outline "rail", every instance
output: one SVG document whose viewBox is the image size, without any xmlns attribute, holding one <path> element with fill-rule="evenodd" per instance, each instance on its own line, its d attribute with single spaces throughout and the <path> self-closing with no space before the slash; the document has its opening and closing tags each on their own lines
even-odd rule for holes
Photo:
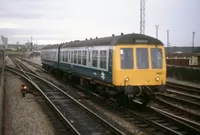
<svg viewBox="0 0 200 135">
<path fill-rule="evenodd" d="M 107 122 L 102 118 L 87 108 L 72 97 L 62 90 L 50 82 L 46 80 L 45 79 L 31 73 L 25 72 L 29 75 L 30 75 L 32 79 L 33 81 L 33 76 L 34 77 L 38 79 L 43 81 L 43 82 L 47 83 L 53 87 L 57 90 L 56 92 L 58 91 L 62 92 L 66 96 L 75 103 L 80 105 L 78 106 L 80 106 L 94 117 L 103 123 L 103 125 L 109 129 L 113 134 L 123 135 L 126 133 L 124 133 L 113 126 Z M 71 124 L 63 114 L 60 110 L 61 109 L 58 109 L 54 102 L 50 100 L 51 99 L 47 96 L 48 94 L 48 92 L 47 92 L 43 90 L 43 92 L 38 86 L 38 82 L 37 84 L 32 82 L 32 81 L 30 81 L 26 76 L 26 79 L 28 79 L 42 94 L 55 109 L 63 118 L 64 120 L 65 118 L 66 123 L 70 125 L 71 128 L 76 129 L 76 130 L 77 134 L 81 134 L 79 130 L 78 132 L 77 130 L 74 126 L 74 125 Z M 10 70 L 12 72 L 17 73 L 10 67 L 6 67 L 6 69 Z M 21 70 L 15 69 L 19 71 Z M 19 73 L 16 74 L 20 75 Z M 99 127 L 100 129 L 100 124 Z"/>
</svg>

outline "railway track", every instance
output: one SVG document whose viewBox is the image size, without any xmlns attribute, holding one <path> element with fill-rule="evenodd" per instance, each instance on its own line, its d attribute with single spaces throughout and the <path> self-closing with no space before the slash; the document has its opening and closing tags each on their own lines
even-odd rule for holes
<svg viewBox="0 0 200 135">
<path fill-rule="evenodd" d="M 186 112 L 191 112 L 191 114 L 193 114 L 200 115 L 200 98 L 199 93 L 200 95 L 200 89 L 196 87 L 180 85 L 181 84 L 168 83 L 167 86 L 168 88 L 165 93 L 158 93 L 158 100 L 161 100 L 158 102 L 166 102 L 167 104 L 171 104 L 172 107 L 176 106 L 176 108 L 182 108 L 182 111 Z M 186 110 L 183 110 L 184 109 Z"/>
<path fill-rule="evenodd" d="M 197 95 L 198 96 L 199 95 L 200 97 L 200 88 L 195 87 L 191 86 L 184 85 L 170 82 L 167 82 L 167 86 L 168 88 L 175 89 L 177 91 L 182 92 L 193 95 Z"/>
<path fill-rule="evenodd" d="M 153 106 L 160 109 L 165 111 L 168 112 L 169 112 L 177 116 L 187 119 L 188 121 L 195 122 L 199 123 L 200 126 L 200 113 L 197 112 L 193 110 L 187 109 L 186 108 L 176 104 L 177 103 L 173 103 L 170 101 L 168 101 L 158 98 L 153 102 L 152 101 L 151 106 Z"/>
<path fill-rule="evenodd" d="M 22 61 L 19 61 L 23 59 L 16 59 L 16 58 L 11 58 L 11 59 L 17 65 L 17 67 L 19 67 L 23 71 L 23 70 L 29 72 L 33 73 L 34 74 L 38 76 L 42 77 L 41 75 L 34 71 L 31 68 L 29 68 Z M 38 68 L 37 66 L 36 67 Z M 24 60 L 23 60 L 24 61 Z"/>
<path fill-rule="evenodd" d="M 175 117 L 171 117 L 174 116 L 174 115 L 159 109 L 151 106 L 147 107 L 142 107 L 141 103 L 135 101 L 135 105 L 133 110 L 128 109 L 123 107 L 118 107 L 117 108 L 116 103 L 114 100 L 110 100 L 106 102 L 104 98 L 99 95 L 95 93 L 90 92 L 90 95 L 97 95 L 95 99 L 93 100 L 92 101 L 101 106 L 104 107 L 106 106 L 107 109 L 113 112 L 120 117 L 136 125 L 143 130 L 144 130 L 150 134 L 175 134 L 179 135 L 190 134 L 200 134 L 200 130 L 198 128 L 194 127 L 191 126 L 190 123 L 183 123 L 183 121 L 179 120 L 178 121 Z M 98 98 L 100 100 L 95 100 Z"/>
<path fill-rule="evenodd" d="M 190 124 L 192 123 L 187 123 L 188 121 L 186 120 L 185 122 L 183 119 L 179 119 L 173 114 L 168 111 L 164 111 L 160 109 L 153 107 L 149 107 L 149 109 L 144 109 L 132 110 L 128 110 L 124 108 L 124 110 L 118 110 L 118 112 L 115 111 L 116 113 L 120 112 L 119 113 L 118 115 L 123 118 L 126 119 L 134 124 L 138 125 L 138 127 L 139 127 L 146 130 L 148 132 L 154 134 L 178 134 L 200 134 L 200 130 L 196 129 L 196 125 L 193 125 L 193 128 Z M 100 105 L 103 104 L 102 106 L 107 106 L 107 105 L 102 103 L 105 103 L 101 101 L 97 103 Z"/>
<path fill-rule="evenodd" d="M 198 92 L 200 92 L 198 88 L 193 87 L 189 86 L 185 86 L 177 84 L 178 85 L 172 84 L 168 87 L 170 87 L 170 89 L 167 89 L 165 93 L 158 93 L 158 95 L 156 101 L 151 104 L 155 107 L 160 109 L 171 113 L 175 115 L 174 116 L 180 120 L 182 120 L 187 123 L 193 126 L 193 127 L 200 128 L 200 96 L 194 95 L 192 94 L 198 94 Z"/>
<path fill-rule="evenodd" d="M 67 129 L 70 129 L 71 132 L 75 134 L 88 134 L 86 135 L 93 134 L 102 134 L 106 135 L 109 134 L 124 135 L 127 134 L 119 130 L 115 127 L 110 124 L 105 120 L 80 103 L 72 97 L 65 92 L 54 85 L 50 82 L 38 76 L 28 72 L 24 72 L 29 76 L 29 78 L 22 75 L 21 74 L 22 71 L 10 67 L 6 67 L 6 69 L 25 78 L 34 86 L 38 89 L 45 99 L 57 113 L 65 124 L 63 125 L 67 125 Z M 66 130 L 66 128 L 64 129 L 57 129 L 60 130 Z"/>
<path fill-rule="evenodd" d="M 188 94 L 181 92 L 180 92 L 173 90 L 169 89 L 164 93 L 158 93 L 158 97 L 164 100 L 170 101 L 177 104 L 181 104 L 180 105 L 190 109 L 192 109 L 200 113 L 200 96 L 196 96 L 194 95 Z"/>
<path fill-rule="evenodd" d="M 40 70 L 43 70 L 42 67 L 43 66 L 36 63 L 23 58 L 19 58 L 20 60 L 24 61 L 29 64 Z"/>
</svg>

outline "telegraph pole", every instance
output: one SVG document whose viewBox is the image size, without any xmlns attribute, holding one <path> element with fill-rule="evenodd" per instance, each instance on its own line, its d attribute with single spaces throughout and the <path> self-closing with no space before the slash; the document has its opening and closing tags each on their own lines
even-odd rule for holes
<svg viewBox="0 0 200 135">
<path fill-rule="evenodd" d="M 169 40 L 169 30 L 167 30 L 167 53 L 169 53 L 169 49 L 170 45 Z"/>
<path fill-rule="evenodd" d="M 31 38 L 31 47 L 30 51 L 32 52 L 32 35 Z"/>
<path fill-rule="evenodd" d="M 140 34 L 145 34 L 145 0 L 140 0 Z"/>
<path fill-rule="evenodd" d="M 158 40 L 158 31 L 159 25 L 155 25 L 156 27 L 156 37 Z"/>
<path fill-rule="evenodd" d="M 192 53 L 194 53 L 194 42 L 195 32 L 192 32 Z"/>
<path fill-rule="evenodd" d="M 0 132 L 4 131 L 3 130 L 2 126 L 3 124 L 3 110 L 2 112 L 3 108 L 4 94 L 5 94 L 3 89 L 5 88 L 1 87 L 3 86 L 5 78 L 4 76 L 5 60 L 5 49 L 9 48 L 8 47 L 8 38 L 7 38 L 2 35 L 1 35 L 0 39 L 3 44 L 0 44 L 0 49 L 2 53 L 1 52 L 0 62 L 1 68 L 0 66 L 1 70 L 2 71 L 0 71 L 2 75 L 0 76 L 2 77 L 0 81 L 0 88 L 1 86 L 0 90 L 0 126 L 1 124 L 0 128 Z"/>
</svg>

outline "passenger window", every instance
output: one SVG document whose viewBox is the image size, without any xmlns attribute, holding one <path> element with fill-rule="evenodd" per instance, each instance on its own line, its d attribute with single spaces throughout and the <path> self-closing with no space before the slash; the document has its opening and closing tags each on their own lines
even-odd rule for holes
<svg viewBox="0 0 200 135">
<path fill-rule="evenodd" d="M 133 55 L 133 48 L 121 48 L 120 51 L 120 57 L 121 65 L 121 69 L 133 69 L 133 62 L 134 64 Z"/>
<path fill-rule="evenodd" d="M 75 62 L 74 61 L 74 54 L 72 49 L 71 51 L 71 63 Z"/>
<path fill-rule="evenodd" d="M 55 52 L 53 52 L 53 60 L 55 60 Z"/>
<path fill-rule="evenodd" d="M 94 67 L 98 67 L 98 51 L 97 50 L 93 50 L 92 53 L 92 66 Z"/>
<path fill-rule="evenodd" d="M 54 60 L 56 60 L 56 54 L 58 53 L 54 52 Z"/>
<path fill-rule="evenodd" d="M 53 52 L 51 52 L 51 58 L 49 59 L 53 60 Z"/>
<path fill-rule="evenodd" d="M 76 65 L 77 61 L 77 51 L 74 51 L 74 62 Z"/>
<path fill-rule="evenodd" d="M 60 61 L 64 62 L 63 61 L 64 54 L 62 50 L 60 53 Z"/>
<path fill-rule="evenodd" d="M 100 68 L 106 69 L 107 65 L 107 51 L 105 50 L 101 50 L 100 53 Z"/>
<path fill-rule="evenodd" d="M 48 52 L 48 59 L 50 59 L 50 52 Z"/>
<path fill-rule="evenodd" d="M 148 48 L 138 48 L 136 49 L 137 61 L 137 68 L 140 69 L 148 69 L 149 68 L 148 53 Z"/>
<path fill-rule="evenodd" d="M 83 50 L 85 51 L 82 51 L 82 64 L 85 65 L 86 65 L 87 61 L 87 57 L 86 57 L 87 55 L 87 51 Z"/>
<path fill-rule="evenodd" d="M 63 55 L 63 51 L 60 51 L 60 61 L 62 62 Z"/>
<path fill-rule="evenodd" d="M 90 56 L 91 52 L 92 51 L 88 50 L 88 61 L 90 64 Z"/>
<path fill-rule="evenodd" d="M 54 60 L 54 52 L 52 52 L 52 60 Z"/>
<path fill-rule="evenodd" d="M 78 64 L 81 64 L 81 51 L 78 51 Z"/>
<path fill-rule="evenodd" d="M 71 52 L 72 51 L 68 50 L 68 61 L 70 64 L 71 60 Z"/>
<path fill-rule="evenodd" d="M 68 51 L 65 51 L 65 62 L 68 62 Z"/>
</svg>

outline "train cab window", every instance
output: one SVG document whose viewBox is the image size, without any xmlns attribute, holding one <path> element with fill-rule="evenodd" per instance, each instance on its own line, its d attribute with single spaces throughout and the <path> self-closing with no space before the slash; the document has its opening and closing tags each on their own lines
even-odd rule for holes
<svg viewBox="0 0 200 135">
<path fill-rule="evenodd" d="M 78 51 L 78 64 L 81 64 L 81 51 Z"/>
<path fill-rule="evenodd" d="M 161 48 L 151 48 L 151 57 L 152 69 L 162 69 L 162 52 Z"/>
<path fill-rule="evenodd" d="M 149 68 L 148 53 L 148 48 L 136 48 L 136 52 L 137 62 L 137 68 L 140 69 L 148 69 Z"/>
<path fill-rule="evenodd" d="M 92 53 L 92 67 L 98 67 L 98 51 L 97 50 L 93 50 Z"/>
<path fill-rule="evenodd" d="M 85 50 L 83 51 L 82 52 L 82 65 L 86 65 L 87 61 L 86 55 L 87 57 L 87 51 Z"/>
<path fill-rule="evenodd" d="M 72 49 L 71 51 L 71 63 L 73 63 L 74 59 L 74 53 Z"/>
<path fill-rule="evenodd" d="M 134 64 L 133 55 L 133 48 L 121 48 L 120 51 L 120 57 L 121 65 L 121 69 L 133 69 L 133 62 Z"/>
<path fill-rule="evenodd" d="M 74 51 L 74 62 L 76 65 L 77 61 L 77 51 Z"/>
<path fill-rule="evenodd" d="M 105 50 L 101 50 L 100 53 L 100 68 L 106 69 L 107 65 L 107 60 L 106 62 L 107 58 L 106 60 L 107 56 L 107 51 Z"/>
</svg>

